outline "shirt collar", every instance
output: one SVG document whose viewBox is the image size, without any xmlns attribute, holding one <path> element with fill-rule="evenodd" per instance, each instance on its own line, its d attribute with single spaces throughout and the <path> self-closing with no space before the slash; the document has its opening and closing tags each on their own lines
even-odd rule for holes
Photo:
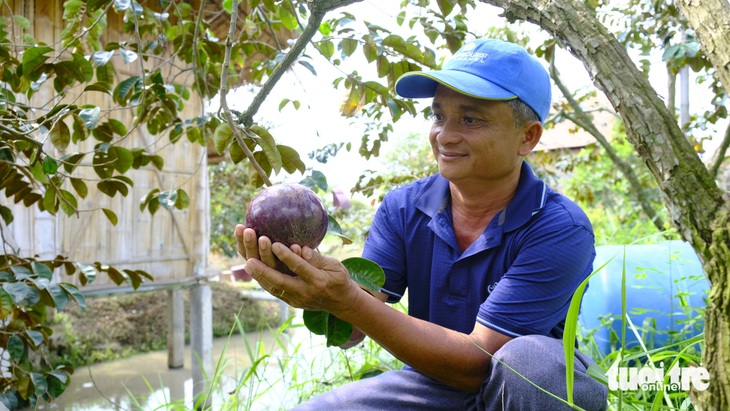
<svg viewBox="0 0 730 411">
<path fill-rule="evenodd" d="M 498 225 L 504 225 L 503 231 L 507 232 L 517 229 L 526 223 L 531 217 L 542 209 L 546 202 L 548 187 L 544 182 L 535 176 L 527 162 L 523 160 L 520 177 L 515 195 L 505 210 L 496 215 Z M 449 181 L 437 173 L 425 186 L 421 191 L 415 203 L 416 207 L 431 218 L 445 209 L 450 202 Z"/>
</svg>

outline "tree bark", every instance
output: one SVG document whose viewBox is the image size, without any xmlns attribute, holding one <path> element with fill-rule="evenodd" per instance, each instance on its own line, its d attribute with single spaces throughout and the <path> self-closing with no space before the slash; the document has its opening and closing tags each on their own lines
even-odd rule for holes
<svg viewBox="0 0 730 411">
<path fill-rule="evenodd" d="M 533 22 L 553 35 L 564 47 L 581 60 L 598 88 L 603 91 L 626 124 L 628 138 L 657 180 L 673 223 L 683 238 L 692 244 L 701 261 L 711 284 L 705 322 L 705 348 L 702 362 L 711 374 L 710 386 L 707 391 L 695 393 L 696 408 L 712 410 L 730 409 L 730 285 L 727 278 L 730 265 L 730 231 L 728 227 L 730 212 L 730 199 L 726 198 L 685 137 L 671 112 L 667 109 L 647 80 L 636 67 L 624 48 L 596 18 L 593 11 L 578 0 L 482 0 L 483 2 L 503 8 L 505 16 L 511 21 L 518 19 Z M 710 33 L 697 34 L 701 42 L 707 41 L 703 48 L 711 62 L 720 65 L 717 69 L 724 84 L 730 84 L 730 38 L 727 14 L 730 10 L 726 0 L 699 1 L 691 0 L 679 0 L 694 12 L 700 3 L 712 3 L 706 6 L 713 14 L 701 14 L 698 18 Z"/>
</svg>

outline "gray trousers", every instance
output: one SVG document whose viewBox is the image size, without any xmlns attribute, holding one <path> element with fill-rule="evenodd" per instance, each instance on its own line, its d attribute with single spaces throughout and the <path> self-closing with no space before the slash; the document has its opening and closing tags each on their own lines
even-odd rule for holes
<svg viewBox="0 0 730 411">
<path fill-rule="evenodd" d="M 561 340 L 548 337 L 531 335 L 514 339 L 505 344 L 495 355 L 491 362 L 492 372 L 477 394 L 457 390 L 432 379 L 408 367 L 402 370 L 389 371 L 374 377 L 350 383 L 318 396 L 294 408 L 298 411 L 349 410 L 412 410 L 416 411 L 433 410 L 513 410 L 517 411 L 536 410 L 545 411 L 570 410 L 568 406 L 544 393 L 500 363 L 504 363 L 544 389 L 562 398 L 566 399 L 564 351 Z M 577 349 L 575 354 L 574 403 L 586 411 L 605 410 L 607 405 L 607 387 L 586 374 L 586 369 L 592 361 Z"/>
</svg>

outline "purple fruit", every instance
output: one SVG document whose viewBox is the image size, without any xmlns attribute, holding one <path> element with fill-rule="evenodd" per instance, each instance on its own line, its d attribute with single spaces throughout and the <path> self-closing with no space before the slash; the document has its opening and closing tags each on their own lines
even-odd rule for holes
<svg viewBox="0 0 730 411">
<path fill-rule="evenodd" d="M 328 215 L 322 202 L 312 190 L 300 184 L 279 184 L 267 188 L 256 195 L 249 204 L 246 214 L 246 226 L 255 230 L 258 236 L 266 236 L 273 242 L 280 242 L 287 246 L 294 244 L 315 248 L 319 245 L 327 232 L 328 224 Z"/>
</svg>

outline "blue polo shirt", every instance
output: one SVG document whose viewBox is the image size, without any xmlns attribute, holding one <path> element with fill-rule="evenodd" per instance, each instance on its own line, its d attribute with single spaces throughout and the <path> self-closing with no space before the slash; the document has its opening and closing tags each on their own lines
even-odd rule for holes
<svg viewBox="0 0 730 411">
<path fill-rule="evenodd" d="M 409 315 L 464 333 L 471 333 L 476 321 L 506 335 L 514 337 L 531 334 L 549 335 L 558 338 L 562 337 L 565 317 L 575 288 L 591 273 L 595 255 L 593 231 L 587 216 L 578 206 L 564 196 L 554 191 L 534 175 L 525 161 L 522 167 L 516 194 L 507 207 L 493 218 L 481 236 L 462 252 L 458 246 L 452 224 L 449 181 L 437 174 L 389 192 L 376 212 L 362 256 L 378 263 L 385 270 L 386 280 L 382 291 L 389 295 L 389 302 L 399 302 L 407 288 Z"/>
</svg>

